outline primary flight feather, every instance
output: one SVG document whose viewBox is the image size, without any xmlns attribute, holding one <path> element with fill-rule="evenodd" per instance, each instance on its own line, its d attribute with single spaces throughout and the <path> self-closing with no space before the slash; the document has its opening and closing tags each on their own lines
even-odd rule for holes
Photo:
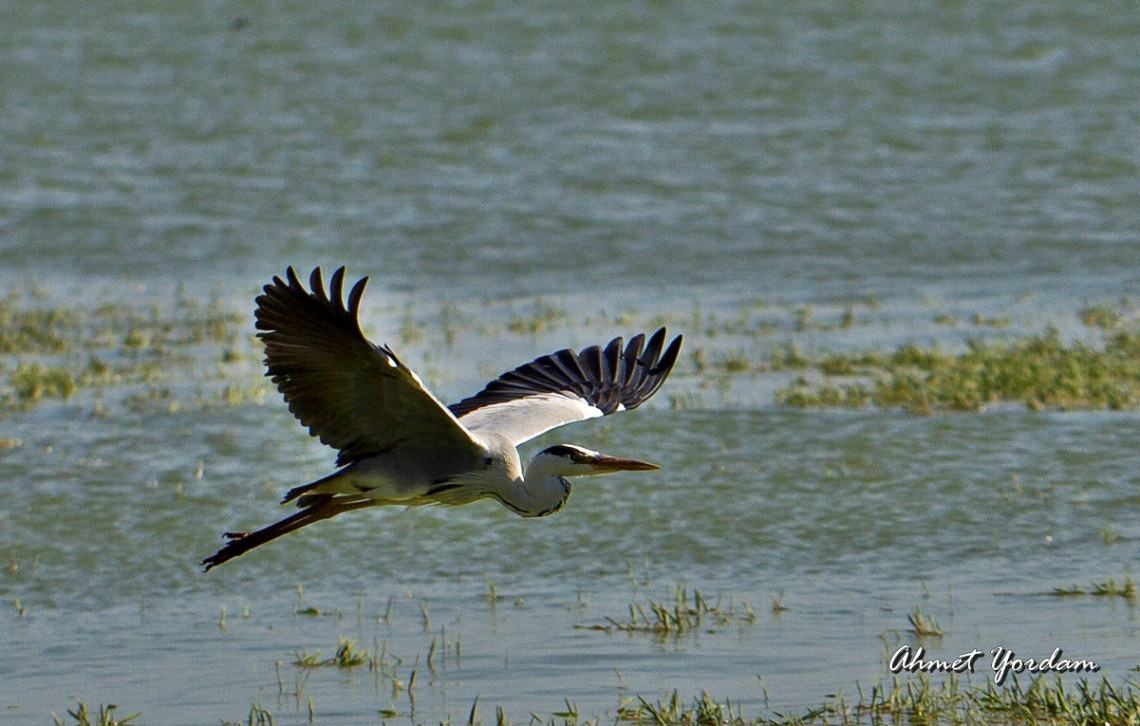
<svg viewBox="0 0 1140 726">
<path fill-rule="evenodd" d="M 476 394 L 449 406 L 443 405 L 389 347 L 374 345 L 362 334 L 357 316 L 368 277 L 358 280 L 344 301 L 344 267 L 333 272 L 327 294 L 320 268 L 313 269 L 307 290 L 290 266 L 284 280 L 276 276 L 256 300 L 256 327 L 265 346 L 266 372 L 283 395 L 291 412 L 323 443 L 337 450 L 336 472 L 288 491 L 284 499 L 301 508 L 295 514 L 252 533 L 225 533 L 226 545 L 202 562 L 205 571 L 301 527 L 356 509 L 380 505 L 466 504 L 490 497 L 524 517 L 544 516 L 562 509 L 571 491 L 567 477 L 599 475 L 624 470 L 653 470 L 658 466 L 632 459 L 609 456 L 570 444 L 547 447 L 523 466 L 516 446 L 560 425 L 635 408 L 656 393 L 676 363 L 683 339 L 679 335 L 666 346 L 666 330 L 662 327 L 648 339 L 641 333 L 626 343 L 617 337 L 603 348 L 592 346 L 577 352 L 567 349 L 543 356 L 501 375 Z"/>
</svg>

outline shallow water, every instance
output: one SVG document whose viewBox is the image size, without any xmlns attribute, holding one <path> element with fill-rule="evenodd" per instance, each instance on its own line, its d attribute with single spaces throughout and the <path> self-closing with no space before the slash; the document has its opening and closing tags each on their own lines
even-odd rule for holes
<svg viewBox="0 0 1140 726">
<path fill-rule="evenodd" d="M 142 2 L 108 12 L 50 2 L 8 6 L 0 37 L 0 285 L 28 305 L 174 307 L 183 294 L 241 313 L 240 361 L 219 366 L 213 349 L 160 383 L 180 406 L 130 403 L 138 384 L 82 392 L 0 419 L 0 498 L 1 723 L 47 722 L 81 699 L 167 724 L 244 719 L 257 701 L 283 722 L 334 722 L 465 719 L 476 697 L 484 720 L 500 705 L 515 722 L 576 707 L 584 718 L 614 713 L 624 698 L 708 693 L 754 714 L 803 712 L 829 694 L 890 679 L 888 654 L 913 641 L 906 616 L 917 606 L 948 634 L 922 643 L 936 658 L 1003 646 L 1039 659 L 1058 647 L 1121 682 L 1137 664 L 1137 610 L 1123 598 L 1052 597 L 1052 589 L 1133 576 L 1139 414 L 1029 412 L 1015 408 L 926 418 L 895 411 L 800 411 L 777 408 L 772 394 L 797 373 L 710 374 L 693 353 L 763 360 L 780 344 L 838 352 L 913 342 L 956 348 L 973 336 L 1006 336 L 1056 325 L 1066 337 L 1096 339 L 1075 317 L 1081 306 L 1137 294 L 1138 14 L 1111 16 L 1062 3 L 965 2 L 946 8 L 800 3 L 604 6 L 593 4 L 280 3 L 164 7 Z M 563 513 L 527 522 L 488 502 L 457 510 L 370 511 L 323 523 L 202 576 L 196 563 L 217 548 L 221 531 L 270 522 L 287 487 L 329 472 L 333 457 L 295 423 L 274 393 L 238 406 L 196 405 L 225 385 L 258 385 L 251 311 L 256 290 L 290 263 L 371 275 L 364 327 L 395 348 L 449 401 L 536 354 L 668 325 L 687 336 L 686 355 L 661 395 L 642 410 L 552 433 L 543 442 L 568 441 L 661 463 L 661 472 L 581 481 Z M 674 638 L 591 629 L 630 616 L 630 603 L 671 602 L 678 585 L 720 604 L 732 617 Z M 298 652 L 331 657 L 341 636 L 383 657 L 383 669 L 296 668 Z M 1000 326 L 970 324 L 972 316 L 1006 318 Z M 993 677 L 983 660 L 973 679 Z"/>
</svg>

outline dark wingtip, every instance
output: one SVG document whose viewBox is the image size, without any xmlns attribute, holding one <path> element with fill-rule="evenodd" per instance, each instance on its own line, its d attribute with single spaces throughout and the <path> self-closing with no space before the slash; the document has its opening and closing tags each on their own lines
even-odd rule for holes
<svg viewBox="0 0 1140 726">
<path fill-rule="evenodd" d="M 345 267 L 342 266 L 335 270 L 330 280 L 330 287 L 329 298 L 335 304 L 343 308 L 343 283 L 345 275 Z"/>
<path fill-rule="evenodd" d="M 323 280 L 321 267 L 317 266 L 311 273 L 309 282 L 310 286 L 311 294 L 321 300 L 327 302 L 328 298 L 325 289 Z"/>
<path fill-rule="evenodd" d="M 668 347 L 651 373 L 657 373 L 663 371 L 670 371 L 676 362 L 683 344 L 683 335 L 678 335 L 673 340 Z M 660 330 L 664 333 L 665 327 Z"/>
<path fill-rule="evenodd" d="M 353 287 L 350 292 L 348 298 L 348 311 L 355 316 L 359 313 L 359 305 L 370 277 L 366 276 L 360 279 Z"/>
</svg>

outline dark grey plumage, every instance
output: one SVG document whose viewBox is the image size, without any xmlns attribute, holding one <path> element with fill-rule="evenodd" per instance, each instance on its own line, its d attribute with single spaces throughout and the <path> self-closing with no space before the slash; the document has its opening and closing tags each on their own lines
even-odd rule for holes
<svg viewBox="0 0 1140 726">
<path fill-rule="evenodd" d="M 598 346 L 591 346 L 578 353 L 565 349 L 543 356 L 503 374 L 478 393 L 449 406 L 452 413 L 459 417 L 483 407 L 545 393 L 577 395 L 606 415 L 622 410 L 633 410 L 656 393 L 671 371 L 678 357 L 682 341 L 682 336 L 675 337 L 668 349 L 662 354 L 667 329 L 662 328 L 655 332 L 644 349 L 645 334 L 637 334 L 622 350 L 623 338 L 614 338 L 603 350 Z"/>
</svg>

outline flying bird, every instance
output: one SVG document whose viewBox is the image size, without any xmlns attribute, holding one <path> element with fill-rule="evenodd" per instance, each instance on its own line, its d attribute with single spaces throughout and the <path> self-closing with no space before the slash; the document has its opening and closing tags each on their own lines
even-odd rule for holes
<svg viewBox="0 0 1140 726">
<path fill-rule="evenodd" d="M 568 348 L 540 357 L 500 376 L 478 393 L 449 406 L 443 405 L 388 346 L 376 346 L 363 335 L 357 318 L 368 277 L 359 280 L 343 300 L 344 266 L 333 272 L 327 294 L 319 267 L 312 271 L 307 290 L 289 266 L 285 281 L 276 276 L 256 300 L 256 327 L 264 344 L 267 372 L 298 420 L 321 442 L 337 450 L 336 472 L 288 491 L 282 503 L 294 502 L 301 511 L 254 532 L 226 532 L 224 547 L 202 561 L 204 572 L 290 532 L 352 510 L 382 505 L 463 505 L 490 498 L 523 517 L 542 517 L 561 510 L 571 493 L 570 477 L 659 469 L 652 463 L 606 455 L 571 443 L 546 447 L 523 465 L 516 447 L 549 430 L 570 423 L 635 408 L 655 394 L 674 367 L 683 341 L 678 335 L 665 347 L 666 328 L 658 329 L 648 340 L 640 333 L 626 343 L 620 338 L 576 352 Z"/>
</svg>

